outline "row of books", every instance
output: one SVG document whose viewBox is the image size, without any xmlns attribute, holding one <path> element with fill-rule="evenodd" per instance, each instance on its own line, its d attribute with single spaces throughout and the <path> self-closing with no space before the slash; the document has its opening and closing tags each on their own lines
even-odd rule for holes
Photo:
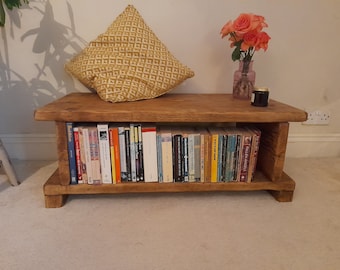
<svg viewBox="0 0 340 270">
<path fill-rule="evenodd" d="M 124 182 L 162 182 L 166 183 L 173 182 L 229 182 L 234 181 L 251 182 L 256 168 L 256 164 L 261 134 L 261 130 L 251 127 L 214 127 L 206 128 L 163 126 L 146 125 L 133 123 L 117 125 L 113 125 L 106 123 L 70 123 L 66 123 L 68 143 L 68 150 L 71 184 L 114 184 Z"/>
</svg>

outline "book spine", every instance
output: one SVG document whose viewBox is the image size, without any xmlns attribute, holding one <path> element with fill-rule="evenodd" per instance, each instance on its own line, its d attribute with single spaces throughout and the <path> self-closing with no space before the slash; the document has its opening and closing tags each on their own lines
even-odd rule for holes
<svg viewBox="0 0 340 270">
<path fill-rule="evenodd" d="M 128 180 L 128 171 L 127 166 L 126 147 L 125 128 L 123 127 L 118 127 L 119 146 L 120 156 L 120 166 L 121 182 L 129 181 Z"/>
<path fill-rule="evenodd" d="M 158 180 L 157 153 L 157 146 L 156 127 L 142 127 L 142 140 L 143 142 L 142 147 L 143 153 L 147 153 L 145 156 L 143 160 L 144 166 L 144 178 L 145 182 L 157 182 Z"/>
<path fill-rule="evenodd" d="M 174 181 L 177 182 L 183 182 L 184 178 L 183 175 L 182 164 L 182 135 L 178 134 L 176 134 L 172 136 L 173 141 L 172 145 L 173 149 L 173 173 Z"/>
<path fill-rule="evenodd" d="M 141 181 L 145 181 L 144 168 L 144 157 L 143 144 L 142 131 L 142 127 L 140 123 L 137 128 L 138 128 L 138 147 L 137 156 L 139 172 L 139 180 Z"/>
<path fill-rule="evenodd" d="M 89 136 L 90 150 L 91 162 L 92 170 L 93 184 L 101 184 L 102 182 L 101 174 L 100 161 L 100 156 L 99 143 L 97 129 L 96 127 L 93 127 L 89 129 Z"/>
<path fill-rule="evenodd" d="M 200 139 L 200 135 L 198 134 L 194 134 L 194 168 L 195 166 L 194 173 L 194 178 L 195 182 L 200 182 L 201 180 L 201 163 L 200 156 L 201 158 L 200 143 L 201 145 Z"/>
<path fill-rule="evenodd" d="M 136 164 L 136 145 L 135 136 L 136 134 L 134 124 L 130 124 L 130 130 L 129 134 L 130 142 L 129 146 L 130 150 L 130 162 L 131 178 L 132 182 L 136 182 L 137 181 Z"/>
<path fill-rule="evenodd" d="M 211 140 L 211 136 L 209 132 L 207 131 L 206 130 L 204 137 L 204 163 L 205 171 L 204 178 L 204 182 L 211 182 L 211 144 L 212 146 Z"/>
<path fill-rule="evenodd" d="M 158 176 L 158 180 L 161 184 L 163 181 L 163 171 L 162 162 L 163 164 L 162 157 L 162 137 L 159 130 L 157 129 L 156 128 L 156 133 L 157 151 L 157 162 Z"/>
<path fill-rule="evenodd" d="M 222 145 L 222 151 L 221 174 L 220 180 L 224 182 L 226 182 L 226 176 L 227 158 L 227 144 L 228 138 L 227 134 L 226 134 L 222 135 L 223 142 Z"/>
<path fill-rule="evenodd" d="M 205 163 L 204 159 L 205 155 L 205 136 L 204 134 L 200 134 L 200 181 L 203 182 L 205 181 Z"/>
<path fill-rule="evenodd" d="M 163 182 L 173 182 L 173 171 L 172 152 L 172 138 L 171 133 L 163 133 L 161 134 L 162 144 L 162 160 L 163 178 Z"/>
<path fill-rule="evenodd" d="M 102 183 L 107 184 L 112 184 L 111 158 L 110 148 L 109 135 L 108 124 L 98 124 L 97 126 L 99 149 L 100 166 L 101 170 L 101 175 Z"/>
<path fill-rule="evenodd" d="M 188 177 L 188 181 L 190 182 L 194 182 L 195 180 L 195 153 L 194 146 L 195 148 L 194 136 L 193 134 L 189 134 L 188 137 L 188 172 L 189 170 Z"/>
<path fill-rule="evenodd" d="M 185 135 L 183 134 L 182 142 L 183 148 L 182 147 L 183 157 L 183 172 L 184 182 L 188 182 L 189 180 L 189 163 L 188 146 L 188 136 L 186 133 Z"/>
<path fill-rule="evenodd" d="M 81 159 L 80 142 L 79 133 L 79 129 L 78 127 L 74 127 L 73 129 L 74 139 L 75 155 L 76 159 L 76 163 L 77 179 L 78 184 L 83 184 L 82 166 Z"/>
<path fill-rule="evenodd" d="M 219 138 L 219 134 L 214 133 L 214 134 L 211 135 L 212 139 L 211 144 L 212 145 L 211 150 L 211 182 L 217 182 L 218 180 L 218 150 Z"/>
<path fill-rule="evenodd" d="M 116 170 L 116 156 L 114 142 L 114 128 L 109 127 L 109 141 L 110 157 L 111 157 L 110 161 L 111 165 L 111 169 L 112 183 L 115 184 L 117 183 Z"/>
<path fill-rule="evenodd" d="M 128 127 L 126 127 L 124 131 L 125 133 L 125 151 L 126 157 L 127 175 L 127 181 L 132 181 L 131 172 L 131 159 L 130 138 L 130 128 Z"/>
<path fill-rule="evenodd" d="M 77 171 L 76 166 L 75 147 L 74 139 L 73 128 L 74 124 L 71 122 L 66 122 L 67 137 L 68 149 L 68 159 L 69 163 L 70 179 L 70 183 L 73 184 L 77 184 Z"/>
<path fill-rule="evenodd" d="M 227 154 L 226 161 L 225 176 L 225 180 L 226 182 L 233 181 L 233 175 L 234 161 L 235 143 L 236 142 L 234 134 L 228 134 L 227 137 L 228 137 L 227 142 L 227 149 L 226 156 Z"/>
<path fill-rule="evenodd" d="M 245 133 L 243 137 L 242 158 L 241 159 L 240 177 L 239 181 L 244 182 L 248 182 L 248 174 L 250 158 L 251 149 L 252 137 L 249 133 L 245 131 Z"/>
<path fill-rule="evenodd" d="M 88 182 L 88 177 L 86 165 L 86 156 L 85 151 L 84 140 L 83 127 L 80 126 L 76 128 L 78 128 L 79 138 L 80 156 L 81 166 L 82 182 L 83 184 L 87 184 Z"/>
<path fill-rule="evenodd" d="M 121 181 L 121 158 L 120 149 L 121 151 L 120 144 L 119 131 L 118 127 L 115 127 L 110 129 L 111 131 L 112 141 L 114 150 L 113 153 L 114 156 L 111 156 L 112 160 L 113 158 L 114 163 L 111 162 L 114 167 L 116 183 L 120 183 Z"/>
<path fill-rule="evenodd" d="M 234 181 L 238 181 L 239 180 L 238 176 L 239 168 L 240 166 L 239 161 L 241 157 L 242 139 L 242 135 L 238 134 L 237 133 L 236 142 L 236 146 L 234 154 L 234 158 L 233 175 L 233 179 Z"/>
<path fill-rule="evenodd" d="M 86 127 L 82 129 L 83 139 L 84 145 L 83 143 L 84 148 L 84 152 L 86 168 L 87 179 L 87 183 L 89 184 L 93 184 L 92 168 L 91 159 L 90 147 L 89 136 L 89 129 Z"/>
<path fill-rule="evenodd" d="M 223 137 L 222 130 L 218 138 L 218 155 L 217 172 L 217 182 L 220 182 L 222 178 L 222 170 L 223 152 Z"/>
<path fill-rule="evenodd" d="M 250 130 L 254 133 L 253 134 L 252 143 L 250 159 L 249 167 L 248 176 L 247 182 L 251 182 L 254 176 L 254 175 L 256 168 L 258 152 L 260 143 L 261 131 L 255 128 Z"/>
</svg>

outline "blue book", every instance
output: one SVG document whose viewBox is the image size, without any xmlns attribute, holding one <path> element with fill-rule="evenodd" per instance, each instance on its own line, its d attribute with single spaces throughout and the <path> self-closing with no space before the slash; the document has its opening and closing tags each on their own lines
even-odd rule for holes
<svg viewBox="0 0 340 270">
<path fill-rule="evenodd" d="M 68 156 L 69 164 L 70 176 L 70 180 L 71 184 L 77 184 L 77 174 L 76 159 L 75 152 L 74 135 L 73 131 L 74 123 L 70 122 L 66 122 L 67 141 L 68 145 Z"/>
</svg>

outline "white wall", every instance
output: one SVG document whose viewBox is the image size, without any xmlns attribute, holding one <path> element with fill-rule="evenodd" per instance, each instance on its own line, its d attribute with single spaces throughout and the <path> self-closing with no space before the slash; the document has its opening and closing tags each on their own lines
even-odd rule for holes
<svg viewBox="0 0 340 270">
<path fill-rule="evenodd" d="M 322 109 L 331 112 L 331 123 L 327 126 L 308 126 L 297 123 L 291 124 L 287 156 L 340 156 L 340 92 L 338 80 L 340 51 L 340 38 L 337 33 L 340 26 L 340 0 L 289 0 L 283 1 L 261 0 L 222 1 L 186 0 L 136 0 L 127 1 L 101 0 L 95 2 L 91 0 L 30 0 L 30 6 L 7 13 L 7 20 L 5 28 L 1 29 L 0 46 L 0 136 L 12 158 L 27 159 L 55 158 L 54 124 L 34 121 L 33 116 L 34 109 L 73 91 L 87 91 L 80 84 L 76 84 L 64 71 L 63 66 L 75 53 L 80 51 L 90 41 L 102 33 L 128 4 L 134 4 L 147 23 L 175 56 L 195 71 L 195 76 L 176 88 L 173 92 L 208 93 L 231 93 L 232 75 L 238 64 L 231 60 L 231 50 L 227 41 L 220 38 L 219 32 L 226 20 L 235 19 L 241 12 L 252 12 L 264 16 L 269 25 L 267 32 L 272 37 L 267 53 L 257 52 L 254 58 L 254 68 L 257 74 L 256 84 L 270 87 L 270 97 L 303 109 Z"/>
</svg>

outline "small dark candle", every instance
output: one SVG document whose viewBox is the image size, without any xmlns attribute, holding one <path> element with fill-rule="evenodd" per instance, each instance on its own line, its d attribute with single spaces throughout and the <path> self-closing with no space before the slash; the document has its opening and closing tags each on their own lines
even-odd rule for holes
<svg viewBox="0 0 340 270">
<path fill-rule="evenodd" d="M 252 93 L 251 101 L 251 105 L 256 106 L 263 107 L 268 106 L 269 91 L 268 88 L 264 87 L 254 87 L 254 89 Z"/>
</svg>

